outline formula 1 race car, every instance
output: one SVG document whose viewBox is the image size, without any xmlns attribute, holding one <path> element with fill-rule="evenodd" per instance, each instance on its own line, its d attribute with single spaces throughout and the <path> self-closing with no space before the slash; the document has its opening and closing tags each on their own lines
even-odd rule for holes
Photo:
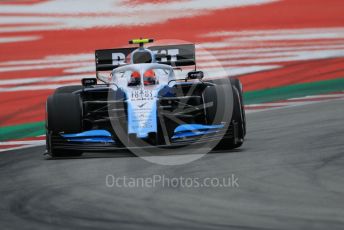
<svg viewBox="0 0 344 230">
<path fill-rule="evenodd" d="M 142 148 L 177 148 L 190 145 L 195 147 L 206 144 L 211 145 L 211 149 L 232 149 L 240 147 L 243 143 L 246 132 L 246 124 L 242 93 L 242 85 L 238 79 L 228 77 L 214 80 L 209 75 L 209 80 L 205 81 L 204 72 L 196 70 L 195 49 L 195 44 L 187 44 L 144 47 L 145 43 L 153 42 L 153 39 L 135 39 L 128 42 L 134 47 L 126 48 L 99 50 L 95 51 L 97 78 L 84 78 L 81 85 L 66 86 L 56 89 L 53 95 L 48 96 L 46 107 L 46 145 L 48 154 L 54 157 L 65 156 L 79 156 L 86 151 L 99 151 Z"/>
</svg>

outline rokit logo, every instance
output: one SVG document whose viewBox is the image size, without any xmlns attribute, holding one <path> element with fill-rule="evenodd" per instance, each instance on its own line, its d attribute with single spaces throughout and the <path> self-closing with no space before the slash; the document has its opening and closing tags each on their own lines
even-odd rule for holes
<svg viewBox="0 0 344 230">
<path fill-rule="evenodd" d="M 168 62 L 168 61 L 172 62 L 176 62 L 177 60 L 177 55 L 181 54 L 179 49 L 162 49 L 160 50 L 156 50 L 152 51 L 156 56 L 157 59 L 161 62 Z M 126 59 L 126 55 L 125 53 L 115 52 L 117 53 L 112 53 L 112 64 L 116 66 L 125 64 Z"/>
</svg>

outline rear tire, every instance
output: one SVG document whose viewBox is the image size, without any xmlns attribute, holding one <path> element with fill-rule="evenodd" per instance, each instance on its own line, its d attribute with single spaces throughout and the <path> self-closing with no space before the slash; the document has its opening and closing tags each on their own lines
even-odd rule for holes
<svg viewBox="0 0 344 230">
<path fill-rule="evenodd" d="M 77 133 L 82 131 L 81 116 L 82 112 L 82 108 L 79 95 L 70 93 L 60 93 L 49 96 L 46 105 L 46 124 L 47 146 L 48 153 L 53 157 L 79 156 L 82 155 L 82 151 L 57 149 L 54 145 L 54 143 L 51 139 L 52 135 L 56 135 L 61 132 L 68 133 Z"/>
</svg>

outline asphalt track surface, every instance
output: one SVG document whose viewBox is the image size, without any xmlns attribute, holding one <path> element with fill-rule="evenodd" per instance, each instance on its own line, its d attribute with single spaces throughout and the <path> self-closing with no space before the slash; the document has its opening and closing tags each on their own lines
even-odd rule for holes
<svg viewBox="0 0 344 230">
<path fill-rule="evenodd" d="M 44 147 L 39 147 L 0 153 L 1 164 L 0 225 L 2 229 L 184 229 L 344 229 L 344 223 L 344 115 L 344 100 L 338 100 L 296 107 L 292 107 L 250 114 L 248 116 L 248 134 L 246 143 L 240 150 L 229 152 L 213 152 L 194 162 L 179 166 L 164 166 L 153 164 L 127 154 L 88 154 L 82 159 L 50 160 L 43 156 Z M 239 188 L 161 188 L 107 188 L 104 181 L 108 174 L 131 177 L 148 177 L 155 174 L 170 177 L 226 177 L 234 174 L 238 179 Z"/>
</svg>

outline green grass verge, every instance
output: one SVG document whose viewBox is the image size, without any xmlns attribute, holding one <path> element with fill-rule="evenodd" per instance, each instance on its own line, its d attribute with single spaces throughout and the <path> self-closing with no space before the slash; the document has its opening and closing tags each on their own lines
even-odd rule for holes
<svg viewBox="0 0 344 230">
<path fill-rule="evenodd" d="M 19 125 L 11 126 L 0 127 L 0 141 L 2 141 L 14 139 L 29 137 L 33 137 L 45 134 L 44 126 L 44 122 L 37 122 L 35 123 L 28 123 Z"/>
<path fill-rule="evenodd" d="M 310 95 L 316 95 L 339 91 L 344 91 L 344 78 L 337 79 L 324 81 L 308 83 L 298 84 L 280 87 L 274 88 L 255 91 L 245 92 L 244 95 L 244 100 L 245 104 L 255 104 L 275 101 L 282 100 L 299 97 L 302 97 Z"/>
</svg>

